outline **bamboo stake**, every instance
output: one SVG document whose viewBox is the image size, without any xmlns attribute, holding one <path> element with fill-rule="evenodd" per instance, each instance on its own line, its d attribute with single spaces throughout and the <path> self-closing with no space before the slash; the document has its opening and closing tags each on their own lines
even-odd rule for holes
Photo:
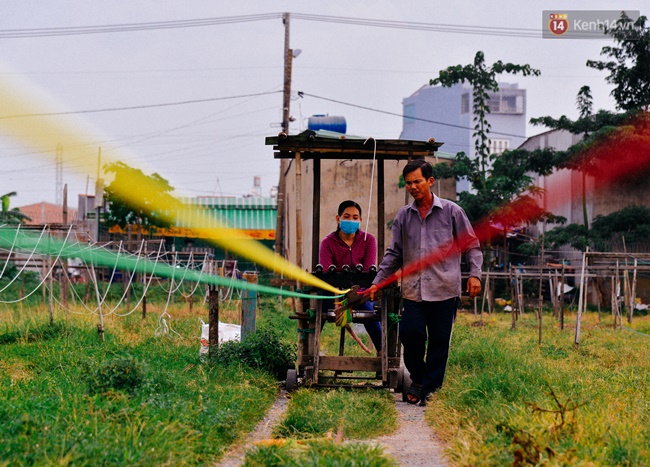
<svg viewBox="0 0 650 467">
<path fill-rule="evenodd" d="M 562 276 L 560 290 L 560 330 L 564 332 L 564 273 L 566 269 L 566 263 L 562 257 Z"/>
<path fill-rule="evenodd" d="M 631 292 L 630 307 L 630 324 L 632 321 L 633 313 L 635 308 L 636 302 L 636 296 L 637 274 L 637 259 L 635 258 L 634 262 L 634 266 L 632 284 Z"/>
<path fill-rule="evenodd" d="M 97 277 L 95 271 L 93 262 L 91 260 L 91 271 L 96 293 L 98 306 L 99 319 L 99 323 L 97 327 L 98 331 L 98 335 L 102 343 L 105 339 L 104 334 L 104 327 L 103 314 L 102 309 L 101 296 L 98 285 Z"/>
<path fill-rule="evenodd" d="M 580 344 L 581 321 L 583 301 L 585 277 L 586 255 L 586 251 L 583 255 L 583 260 L 581 269 L 580 284 L 579 294 L 580 292 L 578 307 L 576 322 L 576 327 L 575 338 L 574 342 L 577 349 Z M 585 250 L 588 251 L 588 246 Z"/>
<path fill-rule="evenodd" d="M 610 296 L 611 300 L 611 309 L 612 317 L 614 321 L 613 323 L 614 325 L 614 329 L 616 329 L 617 322 L 616 313 L 616 298 L 615 277 L 611 275 L 611 292 Z"/>
</svg>

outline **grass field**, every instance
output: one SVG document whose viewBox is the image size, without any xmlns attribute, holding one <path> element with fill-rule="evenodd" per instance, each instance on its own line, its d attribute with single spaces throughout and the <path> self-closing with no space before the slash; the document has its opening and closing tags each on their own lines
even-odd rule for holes
<svg viewBox="0 0 650 467">
<path fill-rule="evenodd" d="M 207 321 L 207 310 L 197 304 L 192 315 L 185 303 L 172 306 L 165 321 L 170 332 L 161 334 L 162 305 L 150 304 L 146 322 L 136 313 L 122 317 L 112 313 L 105 318 L 106 342 L 98 341 L 96 315 L 55 312 L 53 326 L 44 305 L 28 305 L 0 306 L 0 465 L 209 465 L 219 458 L 232 442 L 250 431 L 276 397 L 278 384 L 271 374 L 241 366 L 226 367 L 199 362 L 199 315 Z M 590 312 L 584 315 L 580 348 L 573 346 L 575 316 L 569 314 L 564 332 L 547 312 L 544 316 L 543 341 L 539 346 L 537 322 L 533 313 L 524 314 L 511 331 L 509 314 L 484 315 L 480 327 L 475 316 L 461 313 L 455 327 L 446 383 L 425 411 L 430 424 L 447 445 L 446 454 L 452 465 L 650 465 L 650 317 L 635 317 L 631 330 L 612 330 L 612 316 Z M 394 429 L 395 410 L 386 392 L 300 390 L 292 400 L 286 417 L 274 433 L 287 441 L 249 451 L 248 465 L 350 465 L 351 458 L 363 465 L 393 465 L 380 450 L 359 444 L 332 445 L 331 436 L 365 440 Z M 298 340 L 294 321 L 287 319 L 288 311 L 277 311 L 275 298 L 263 299 L 260 329 L 274 329 L 285 344 L 292 345 Z M 336 352 L 339 331 L 331 324 L 324 331 L 325 351 Z M 232 322 L 238 314 L 235 308 L 221 311 Z M 349 352 L 362 354 L 353 344 Z M 304 438 L 316 439 L 305 445 Z"/>
<path fill-rule="evenodd" d="M 566 329 L 560 332 L 558 324 L 550 315 L 545 315 L 542 345 L 538 344 L 537 321 L 532 313 L 524 315 L 517 323 L 517 329 L 511 331 L 509 314 L 498 314 L 484 317 L 485 326 L 477 326 L 474 315 L 461 314 L 454 330 L 447 379 L 444 387 L 435 397 L 431 407 L 427 407 L 427 417 L 433 427 L 449 446 L 446 452 L 453 465 L 582 465 L 637 466 L 650 465 L 650 334 L 650 317 L 635 317 L 631 330 L 613 330 L 611 315 L 583 314 L 581 346 L 574 348 L 575 315 L 569 315 Z"/>
<path fill-rule="evenodd" d="M 126 317 L 106 316 L 106 342 L 98 341 L 95 315 L 56 315 L 54 325 L 50 325 L 45 309 L 3 309 L 0 314 L 0 465 L 204 465 L 213 462 L 236 439 L 251 430 L 277 396 L 277 383 L 269 374 L 247 368 L 200 364 L 199 359 L 200 326 L 197 316 L 190 316 L 181 309 L 171 309 L 168 323 L 177 334 L 158 335 L 160 310 L 151 306 L 151 313 L 144 324 L 138 313 Z"/>
</svg>

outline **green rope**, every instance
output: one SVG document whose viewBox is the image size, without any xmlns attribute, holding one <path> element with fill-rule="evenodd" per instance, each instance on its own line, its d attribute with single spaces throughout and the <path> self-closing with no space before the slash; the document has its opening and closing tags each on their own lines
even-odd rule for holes
<svg viewBox="0 0 650 467">
<path fill-rule="evenodd" d="M 179 269 L 168 264 L 154 262 L 146 258 L 120 257 L 115 253 L 102 248 L 98 248 L 76 242 L 65 242 L 52 238 L 47 242 L 42 242 L 33 234 L 20 233 L 16 230 L 3 228 L 0 231 L 0 248 L 9 248 L 14 243 L 17 250 L 35 251 L 41 254 L 66 258 L 78 258 L 87 263 L 102 266 L 115 267 L 126 270 L 172 278 L 176 280 L 186 280 L 213 285 L 232 287 L 243 290 L 247 290 L 274 295 L 280 295 L 288 297 L 327 300 L 332 299 L 332 295 L 314 295 L 287 290 L 214 275 L 208 275 L 195 271 Z M 333 298 L 344 297 L 343 293 Z"/>
<path fill-rule="evenodd" d="M 398 324 L 400 320 L 400 316 L 396 313 L 389 313 L 387 317 L 388 322 L 389 326 L 389 331 L 393 326 Z"/>
<path fill-rule="evenodd" d="M 313 328 L 297 328 L 297 330 L 301 335 L 301 340 L 305 340 L 307 338 L 307 334 L 311 334 L 315 333 L 315 329 Z"/>
</svg>

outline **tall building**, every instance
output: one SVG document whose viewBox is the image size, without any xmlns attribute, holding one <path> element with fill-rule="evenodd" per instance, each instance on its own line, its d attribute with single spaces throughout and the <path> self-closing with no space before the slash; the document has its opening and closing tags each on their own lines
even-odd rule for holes
<svg viewBox="0 0 650 467">
<path fill-rule="evenodd" d="M 454 155 L 459 152 L 464 152 L 471 157 L 475 156 L 473 131 L 474 126 L 472 110 L 473 104 L 472 88 L 468 85 L 458 84 L 451 87 L 433 86 L 425 85 L 403 100 L 403 130 L 399 139 L 416 140 L 426 140 L 432 135 L 445 143 L 439 154 Z M 519 89 L 517 83 L 499 83 L 499 92 L 490 95 L 489 104 L 491 112 L 486 117 L 491 126 L 491 153 L 498 154 L 509 148 L 517 148 L 525 141 L 526 117 L 526 89 Z M 469 182 L 462 180 L 457 183 L 457 191 L 469 190 Z"/>
</svg>

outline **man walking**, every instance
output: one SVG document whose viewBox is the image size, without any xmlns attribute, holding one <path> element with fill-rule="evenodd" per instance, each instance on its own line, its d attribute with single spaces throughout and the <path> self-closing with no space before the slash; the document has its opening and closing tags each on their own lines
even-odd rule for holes
<svg viewBox="0 0 650 467">
<path fill-rule="evenodd" d="M 400 339 L 404 347 L 404 361 L 412 380 L 412 384 L 407 393 L 407 401 L 412 404 L 426 405 L 427 398 L 442 386 L 448 358 L 451 335 L 461 293 L 461 279 L 460 264 L 461 254 L 465 254 L 470 268 L 470 277 L 467 284 L 467 290 L 472 298 L 481 292 L 481 268 L 483 258 L 479 242 L 465 213 L 457 204 L 434 195 L 431 190 L 434 181 L 432 165 L 421 158 L 408 162 L 403 171 L 406 186 L 414 201 L 399 210 L 392 225 L 393 242 L 387 249 L 372 285 L 368 292 L 373 300 L 380 283 L 405 265 L 417 265 L 417 272 L 402 278 L 403 313 L 399 330 Z"/>
</svg>

